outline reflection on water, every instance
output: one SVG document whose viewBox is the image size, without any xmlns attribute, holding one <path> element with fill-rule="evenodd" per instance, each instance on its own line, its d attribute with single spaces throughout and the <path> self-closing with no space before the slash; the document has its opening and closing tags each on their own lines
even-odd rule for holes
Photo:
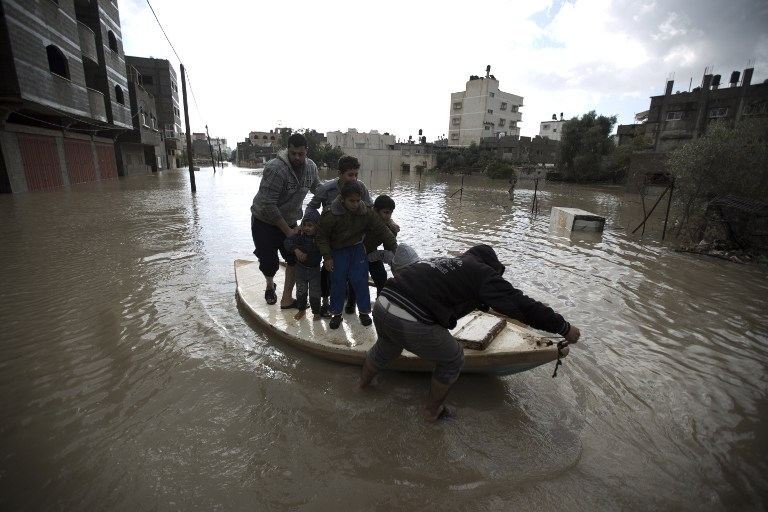
<svg viewBox="0 0 768 512">
<path fill-rule="evenodd" d="M 533 184 L 520 181 L 511 201 L 504 182 L 472 177 L 462 181 L 458 176 L 422 176 L 366 172 L 361 176 L 374 194 L 390 193 L 397 202 L 394 217 L 402 227 L 401 237 L 427 256 L 458 253 L 479 242 L 492 244 L 509 267 L 505 276 L 529 294 L 549 303 L 583 329 L 583 338 L 554 380 L 551 366 L 504 378 L 462 376 L 450 398 L 459 418 L 435 427 L 418 421 L 417 408 L 426 391 L 426 376 L 386 373 L 370 393 L 354 390 L 357 368 L 325 362 L 270 339 L 235 305 L 232 260 L 251 256 L 248 208 L 260 181 L 260 171 L 228 168 L 214 175 L 209 168 L 197 173 L 197 195 L 190 196 L 186 173 L 166 173 L 84 185 L 55 192 L 0 197 L 0 320 L 0 387 L 3 405 L 0 419 L 0 507 L 4 509 L 318 509 L 582 509 L 758 509 L 765 506 L 768 403 L 765 368 L 768 361 L 765 270 L 675 252 L 658 243 L 664 214 L 652 218 L 642 239 L 627 234 L 642 220 L 639 196 L 626 196 L 617 188 L 546 184 L 537 191 L 539 209 L 532 214 Z M 551 206 L 579 207 L 607 218 L 602 239 L 568 239 L 547 234 Z"/>
</svg>

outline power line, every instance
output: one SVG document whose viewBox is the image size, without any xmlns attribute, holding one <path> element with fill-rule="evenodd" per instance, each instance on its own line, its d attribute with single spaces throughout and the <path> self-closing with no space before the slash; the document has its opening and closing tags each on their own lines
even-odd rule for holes
<svg viewBox="0 0 768 512">
<path fill-rule="evenodd" d="M 182 61 L 179 55 L 166 33 L 158 17 L 149 0 L 145 0 L 154 16 L 158 25 L 167 41 L 177 58 L 180 64 Z M 197 113 L 201 120 L 206 124 L 205 118 L 201 114 L 194 90 L 191 83 L 191 80 L 188 73 L 185 67 L 185 73 L 186 77 L 189 82 L 190 90 L 192 94 Z"/>
<path fill-rule="evenodd" d="M 146 1 L 152 12 L 157 22 L 157 23 L 166 39 L 180 63 L 182 61 L 179 55 L 176 51 L 175 48 L 168 37 L 163 27 L 149 0 Z"/>
</svg>

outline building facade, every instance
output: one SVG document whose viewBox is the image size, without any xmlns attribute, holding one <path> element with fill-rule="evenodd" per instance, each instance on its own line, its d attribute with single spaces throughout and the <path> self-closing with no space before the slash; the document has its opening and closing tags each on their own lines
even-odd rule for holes
<svg viewBox="0 0 768 512">
<path fill-rule="evenodd" d="M 710 123 L 725 122 L 731 126 L 745 119 L 768 117 L 768 83 L 751 84 L 754 68 L 747 68 L 741 73 L 734 71 L 731 75 L 728 87 L 721 86 L 721 75 L 704 74 L 700 85 L 688 92 L 679 92 L 673 93 L 674 81 L 668 81 L 663 95 L 651 97 L 649 110 L 637 115 L 646 122 L 632 125 L 619 125 L 617 132 L 620 144 L 637 144 L 637 148 L 655 152 L 667 152 L 691 140 L 702 136 Z"/>
<path fill-rule="evenodd" d="M 436 157 L 431 144 L 410 142 L 402 143 L 397 143 L 395 136 L 388 133 L 381 134 L 376 130 L 366 133 L 359 132 L 352 128 L 345 132 L 327 132 L 327 142 L 335 147 L 339 147 L 348 155 L 356 157 L 361 162 L 361 169 L 367 171 L 390 172 L 401 171 L 406 172 L 413 171 L 420 172 L 436 167 Z"/>
<path fill-rule="evenodd" d="M 540 127 L 539 136 L 547 139 L 561 141 L 562 129 L 565 122 L 563 115 L 561 112 L 559 121 L 557 115 L 553 114 L 551 120 L 541 122 Z"/>
<path fill-rule="evenodd" d="M 53 189 L 76 183 L 116 178 L 117 170 L 113 140 L 121 131 L 132 128 L 132 123 L 118 9 L 113 1 L 60 0 L 31 2 L 0 1 L 0 192 L 18 192 Z"/>
<path fill-rule="evenodd" d="M 143 87 L 141 75 L 134 67 L 128 66 L 128 87 L 133 125 L 133 129 L 120 134 L 118 138 L 117 164 L 121 175 L 152 172 L 167 168 L 157 109 L 154 96 Z"/>
<path fill-rule="evenodd" d="M 451 94 L 450 114 L 448 132 L 448 146 L 469 146 L 472 142 L 479 144 L 481 140 L 485 138 L 509 136 L 519 136 L 520 130 L 518 124 L 523 119 L 520 109 L 523 105 L 523 97 L 501 91 L 499 87 L 499 81 L 491 74 L 488 66 L 485 78 L 473 75 L 466 83 L 465 90 Z"/>
<path fill-rule="evenodd" d="M 133 56 L 126 56 L 126 63 L 136 69 L 140 75 L 142 81 L 141 86 L 155 98 L 158 125 L 162 136 L 165 154 L 164 161 L 165 168 L 174 169 L 180 167 L 180 160 L 185 144 L 185 134 L 182 128 L 177 76 L 174 68 L 168 60 Z"/>
</svg>

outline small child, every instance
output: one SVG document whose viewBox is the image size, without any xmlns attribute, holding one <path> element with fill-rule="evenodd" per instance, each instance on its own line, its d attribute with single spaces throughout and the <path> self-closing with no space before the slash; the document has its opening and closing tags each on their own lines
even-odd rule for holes
<svg viewBox="0 0 768 512">
<path fill-rule="evenodd" d="M 307 308 L 307 298 L 309 294 L 309 302 L 313 315 L 313 320 L 317 321 L 321 319 L 320 304 L 321 291 L 320 270 L 321 254 L 315 242 L 315 238 L 320 217 L 319 213 L 315 210 L 308 209 L 305 214 L 300 227 L 300 232 L 285 239 L 285 247 L 288 252 L 296 256 L 297 262 L 295 269 L 297 304 L 299 311 L 294 317 L 297 321 L 303 317 Z"/>
<path fill-rule="evenodd" d="M 339 195 L 321 217 L 316 241 L 324 260 L 324 267 L 331 272 L 331 291 L 330 310 L 332 317 L 329 325 L 333 330 L 339 327 L 342 320 L 341 313 L 344 306 L 347 279 L 355 291 L 360 321 L 365 327 L 372 324 L 370 316 L 371 307 L 368 283 L 368 261 L 363 242 L 364 237 L 376 237 L 382 239 L 385 249 L 392 251 L 396 246 L 396 239 L 379 215 L 362 202 L 363 188 L 359 182 L 353 181 L 343 184 Z"/>
</svg>

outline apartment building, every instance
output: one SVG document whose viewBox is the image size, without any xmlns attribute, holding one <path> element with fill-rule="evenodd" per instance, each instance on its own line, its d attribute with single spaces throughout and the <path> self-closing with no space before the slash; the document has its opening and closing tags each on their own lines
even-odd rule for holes
<svg viewBox="0 0 768 512">
<path fill-rule="evenodd" d="M 548 121 L 542 121 L 540 125 L 539 137 L 546 138 L 552 140 L 561 141 L 562 128 L 565 122 L 563 115 L 563 113 L 560 113 L 559 121 L 556 114 L 552 114 L 552 119 Z"/>
<path fill-rule="evenodd" d="M 157 120 L 164 146 L 164 155 L 163 162 L 164 168 L 175 169 L 179 167 L 179 159 L 185 146 L 185 134 L 182 128 L 182 124 L 179 100 L 179 89 L 177 76 L 174 67 L 168 60 L 134 56 L 126 56 L 126 63 L 137 70 L 142 80 L 141 86 L 154 97 L 157 110 Z"/>
<path fill-rule="evenodd" d="M 523 119 L 520 109 L 523 105 L 523 97 L 499 90 L 499 82 L 491 73 L 488 65 L 485 78 L 473 74 L 465 85 L 465 90 L 457 92 L 451 94 L 450 114 L 448 132 L 448 146 L 468 146 L 474 141 L 477 145 L 485 138 L 496 138 L 506 136 L 519 136 L 520 130 L 518 124 Z"/>
<path fill-rule="evenodd" d="M 26 2 L 2 0 L 0 4 L 0 192 L 20 192 L 52 189 L 78 183 L 114 178 L 118 175 L 113 139 L 118 133 L 132 126 L 118 7 L 115 2 L 104 0 L 69 0 Z"/>
<path fill-rule="evenodd" d="M 142 86 L 142 78 L 137 69 L 128 65 L 128 88 L 133 125 L 132 130 L 121 133 L 118 138 L 117 157 L 118 168 L 121 175 L 152 172 L 167 168 L 156 104 L 154 96 Z"/>
</svg>

